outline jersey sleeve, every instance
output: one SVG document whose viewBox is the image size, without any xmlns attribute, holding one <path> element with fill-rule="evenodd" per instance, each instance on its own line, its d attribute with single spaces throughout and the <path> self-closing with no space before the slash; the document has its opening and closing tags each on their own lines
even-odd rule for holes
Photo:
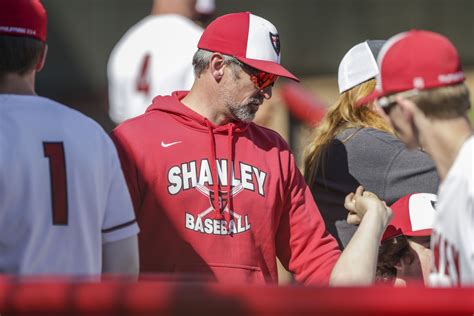
<svg viewBox="0 0 474 316">
<path fill-rule="evenodd" d="M 340 251 L 336 240 L 326 231 L 324 223 L 317 206 L 305 181 L 302 175 L 297 168 L 292 154 L 290 154 L 288 170 L 288 191 L 276 238 L 277 254 L 284 267 L 293 273 L 297 281 L 307 284 L 328 285 L 331 272 L 340 255 Z"/>
<path fill-rule="evenodd" d="M 130 237 L 138 234 L 139 230 L 135 217 L 129 193 L 125 181 L 117 154 L 117 153 L 110 140 L 111 160 L 111 169 L 112 174 L 110 180 L 110 185 L 106 203 L 107 203 L 102 228 L 102 242 L 107 243 L 116 241 Z"/>
<path fill-rule="evenodd" d="M 387 171 L 385 181 L 385 190 L 383 198 L 388 204 L 391 204 L 404 195 L 417 192 L 422 193 L 431 193 L 436 194 L 439 186 L 439 178 L 433 162 L 427 154 L 419 150 L 411 150 L 404 148 L 393 158 L 392 162 Z"/>
</svg>

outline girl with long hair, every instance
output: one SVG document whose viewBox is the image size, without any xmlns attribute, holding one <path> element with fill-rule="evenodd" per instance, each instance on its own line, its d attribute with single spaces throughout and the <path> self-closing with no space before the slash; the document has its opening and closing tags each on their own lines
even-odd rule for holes
<svg viewBox="0 0 474 316">
<path fill-rule="evenodd" d="M 362 106 L 357 105 L 357 101 L 368 95 L 374 90 L 376 83 L 375 77 L 378 73 L 376 58 L 384 41 L 366 41 L 355 46 L 346 53 L 339 66 L 338 79 L 340 95 L 338 99 L 328 110 L 325 117 L 313 133 L 312 140 L 305 150 L 304 168 L 306 180 L 311 189 L 325 222 L 327 230 L 338 240 L 341 250 L 346 246 L 355 231 L 356 227 L 346 223 L 347 211 L 343 206 L 345 196 L 356 189 L 360 184 L 389 204 L 405 195 L 414 192 L 436 193 L 439 181 L 434 164 L 428 156 L 420 150 L 409 151 L 397 137 L 389 122 L 383 118 L 373 103 Z"/>
</svg>

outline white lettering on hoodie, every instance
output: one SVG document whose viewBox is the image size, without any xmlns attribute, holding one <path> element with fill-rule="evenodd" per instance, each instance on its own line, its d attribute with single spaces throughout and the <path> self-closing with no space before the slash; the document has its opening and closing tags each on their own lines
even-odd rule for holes
<svg viewBox="0 0 474 316">
<path fill-rule="evenodd" d="M 199 170 L 196 165 L 196 161 L 186 162 L 178 166 L 171 167 L 168 171 L 168 191 L 171 195 L 175 195 L 182 191 L 194 188 L 199 183 L 203 185 L 212 186 L 213 184 L 212 173 L 208 159 L 203 159 L 199 164 Z M 261 196 L 265 196 L 264 186 L 265 184 L 267 174 L 255 167 L 240 161 L 240 179 L 236 178 L 233 167 L 231 171 L 231 183 L 233 187 L 241 184 L 244 189 L 252 191 L 257 191 Z M 219 184 L 226 186 L 228 182 L 227 175 L 227 160 L 223 159 L 224 160 L 216 160 L 218 178 Z"/>
</svg>

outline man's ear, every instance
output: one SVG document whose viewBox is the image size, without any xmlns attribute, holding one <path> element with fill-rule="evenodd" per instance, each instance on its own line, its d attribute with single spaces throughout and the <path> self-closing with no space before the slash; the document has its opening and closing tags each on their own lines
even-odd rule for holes
<svg viewBox="0 0 474 316">
<path fill-rule="evenodd" d="M 224 59 L 223 55 L 219 53 L 213 53 L 213 54 L 210 59 L 210 66 L 209 64 L 210 71 L 212 75 L 215 79 L 216 81 L 220 81 L 222 78 L 224 74 L 224 69 L 226 65 Z"/>
<path fill-rule="evenodd" d="M 42 51 L 38 62 L 35 68 L 37 72 L 41 71 L 43 69 L 46 59 L 48 48 L 47 44 L 44 44 L 43 50 Z"/>
</svg>

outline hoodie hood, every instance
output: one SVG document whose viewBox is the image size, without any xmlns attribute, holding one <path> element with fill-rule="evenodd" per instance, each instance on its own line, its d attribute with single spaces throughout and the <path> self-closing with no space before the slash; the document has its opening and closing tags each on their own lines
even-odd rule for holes
<svg viewBox="0 0 474 316">
<path fill-rule="evenodd" d="M 158 96 L 154 98 L 152 103 L 148 108 L 146 112 L 159 111 L 165 112 L 173 116 L 176 120 L 185 125 L 194 129 L 204 132 L 208 132 L 210 125 L 214 134 L 227 134 L 228 132 L 229 126 L 232 126 L 233 134 L 238 134 L 243 132 L 248 129 L 249 123 L 238 121 L 231 122 L 223 125 L 215 125 L 206 118 L 202 116 L 185 105 L 181 101 L 188 93 L 190 91 L 174 91 L 171 95 L 163 96 Z"/>
</svg>

